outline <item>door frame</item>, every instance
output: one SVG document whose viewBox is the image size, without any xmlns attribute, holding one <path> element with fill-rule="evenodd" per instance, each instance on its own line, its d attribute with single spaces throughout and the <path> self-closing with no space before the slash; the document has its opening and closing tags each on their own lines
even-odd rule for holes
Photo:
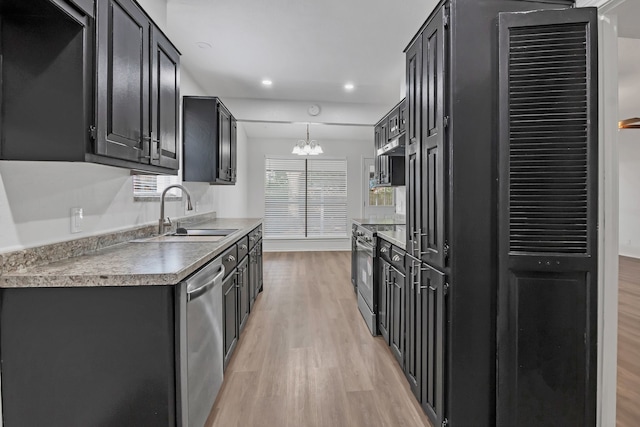
<svg viewBox="0 0 640 427">
<path fill-rule="evenodd" d="M 619 220 L 619 165 L 617 141 L 618 102 L 617 49 L 617 17 L 610 13 L 612 8 L 628 0 L 576 0 L 576 7 L 598 7 L 599 23 L 599 169 L 599 230 L 598 301 L 598 336 L 597 425 L 603 427 L 616 425 L 617 361 L 618 306 Z"/>
</svg>

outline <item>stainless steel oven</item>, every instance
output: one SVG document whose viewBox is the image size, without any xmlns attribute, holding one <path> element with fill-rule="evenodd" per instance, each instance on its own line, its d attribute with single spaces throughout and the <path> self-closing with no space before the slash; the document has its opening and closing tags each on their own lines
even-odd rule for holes
<svg viewBox="0 0 640 427">
<path fill-rule="evenodd" d="M 377 335 L 376 311 L 374 293 L 374 279 L 375 263 L 376 239 L 373 231 L 359 226 L 356 231 L 354 251 L 352 255 L 356 271 L 355 275 L 358 299 L 358 307 L 368 327 L 373 335 Z"/>
</svg>

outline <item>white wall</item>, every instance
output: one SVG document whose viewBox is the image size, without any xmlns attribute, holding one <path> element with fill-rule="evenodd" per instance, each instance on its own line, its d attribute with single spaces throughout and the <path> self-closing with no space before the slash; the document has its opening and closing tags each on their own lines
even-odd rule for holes
<svg viewBox="0 0 640 427">
<path fill-rule="evenodd" d="M 361 161 L 365 155 L 370 155 L 372 140 L 322 140 L 321 144 L 326 158 L 346 158 L 348 171 L 347 178 L 348 206 L 347 217 L 352 218 L 361 216 L 362 192 Z M 249 151 L 248 159 L 249 181 L 249 204 L 249 217 L 260 217 L 264 216 L 265 157 L 269 155 L 290 156 L 295 141 L 266 139 L 249 139 L 248 143 Z M 264 246 L 266 251 L 283 250 L 349 250 L 351 246 L 350 237 L 350 230 L 348 229 L 346 238 L 342 239 L 295 240 L 266 240 Z"/>
<path fill-rule="evenodd" d="M 215 207 L 218 217 L 222 218 L 239 217 L 248 217 L 249 178 L 248 153 L 248 139 L 242 123 L 238 123 L 237 130 L 237 171 L 236 184 L 233 186 L 218 186 L 214 189 L 215 197 Z"/>
</svg>

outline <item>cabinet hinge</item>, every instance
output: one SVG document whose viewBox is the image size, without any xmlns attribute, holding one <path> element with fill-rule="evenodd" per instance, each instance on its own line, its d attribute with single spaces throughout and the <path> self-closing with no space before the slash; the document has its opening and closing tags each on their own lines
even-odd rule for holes
<svg viewBox="0 0 640 427">
<path fill-rule="evenodd" d="M 445 29 L 448 29 L 450 25 L 450 12 L 449 7 L 445 7 L 444 9 L 443 20 L 443 25 Z"/>
<path fill-rule="evenodd" d="M 444 259 L 445 263 L 448 263 L 450 252 L 450 247 L 446 241 L 443 246 L 443 251 Z"/>
<path fill-rule="evenodd" d="M 445 281 L 443 289 L 443 294 L 444 296 L 448 295 L 450 287 L 450 283 Z"/>
<path fill-rule="evenodd" d="M 89 131 L 90 137 L 94 140 L 96 140 L 97 136 L 97 134 L 96 127 L 92 125 L 92 126 L 89 127 Z"/>
<path fill-rule="evenodd" d="M 449 124 L 449 116 L 446 116 L 443 118 L 444 128 L 448 128 Z"/>
<path fill-rule="evenodd" d="M 448 419 L 445 418 L 442 422 L 441 425 L 443 427 L 448 427 L 449 424 Z"/>
</svg>

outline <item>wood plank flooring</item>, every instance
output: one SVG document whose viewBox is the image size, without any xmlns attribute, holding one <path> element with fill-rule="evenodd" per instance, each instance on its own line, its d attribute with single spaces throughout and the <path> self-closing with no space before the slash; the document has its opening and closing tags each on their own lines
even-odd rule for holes
<svg viewBox="0 0 640 427">
<path fill-rule="evenodd" d="M 400 368 L 383 340 L 370 334 L 356 306 L 356 296 L 350 281 L 350 252 L 306 252 L 302 253 L 264 253 L 264 290 L 259 296 L 225 374 L 225 379 L 206 427 L 350 427 L 403 426 L 412 427 L 431 426 L 412 394 Z"/>
<path fill-rule="evenodd" d="M 618 324 L 618 362 L 617 385 L 617 427 L 640 427 L 640 260 L 626 257 L 620 257 L 619 272 L 619 301 Z"/>
</svg>

